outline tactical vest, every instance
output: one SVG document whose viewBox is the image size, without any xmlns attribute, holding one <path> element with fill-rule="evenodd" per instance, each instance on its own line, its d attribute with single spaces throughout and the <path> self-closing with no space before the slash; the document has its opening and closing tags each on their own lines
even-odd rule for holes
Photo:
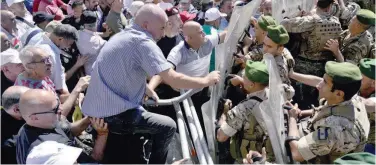
<svg viewBox="0 0 376 165">
<path fill-rule="evenodd" d="M 319 15 L 315 15 L 314 17 L 316 18 L 316 22 L 315 26 L 313 30 L 309 35 L 306 42 L 307 46 L 305 50 L 302 47 L 302 51 L 304 51 L 305 57 L 303 57 L 312 60 L 328 60 L 328 58 L 333 56 L 328 56 L 329 51 L 323 48 L 326 47 L 326 42 L 330 39 L 335 39 L 339 38 L 342 31 L 341 26 L 339 19 L 333 16 Z"/>
<path fill-rule="evenodd" d="M 327 106 L 315 109 L 316 113 L 308 122 L 307 129 L 313 132 L 314 130 L 314 123 L 324 118 L 331 116 L 336 116 L 343 117 L 347 119 L 352 122 L 354 122 L 355 126 L 359 132 L 360 137 L 360 142 L 357 148 L 350 152 L 359 152 L 363 151 L 364 145 L 367 141 L 368 135 L 367 129 L 368 131 L 370 127 L 368 119 L 366 110 L 364 105 L 361 101 L 356 98 L 351 99 L 352 104 L 347 105 Z M 318 156 L 308 161 L 309 163 L 320 164 L 329 164 L 334 162 L 334 160 L 348 153 L 331 152 L 330 154 L 322 156 Z"/>
<path fill-rule="evenodd" d="M 246 158 L 246 154 L 247 156 L 249 150 L 252 150 L 257 151 L 261 153 L 262 152 L 262 148 L 265 147 L 267 155 L 267 161 L 270 162 L 274 162 L 274 155 L 270 139 L 269 138 L 266 133 L 253 115 L 252 114 L 249 118 L 249 127 L 246 131 L 244 127 L 245 124 L 243 124 L 242 129 L 233 136 L 231 137 L 230 142 L 230 153 L 232 157 L 238 161 L 240 161 L 244 158 Z M 259 102 L 262 102 L 263 100 L 255 96 L 250 98 Z"/>
</svg>

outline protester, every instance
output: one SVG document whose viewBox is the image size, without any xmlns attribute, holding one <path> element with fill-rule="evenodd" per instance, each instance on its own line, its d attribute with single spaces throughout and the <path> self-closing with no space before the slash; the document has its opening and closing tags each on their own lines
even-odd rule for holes
<svg viewBox="0 0 376 165">
<path fill-rule="evenodd" d="M 106 42 L 96 31 L 96 25 L 97 19 L 94 12 L 90 11 L 85 11 L 83 14 L 82 18 L 82 22 L 84 26 L 84 29 L 79 31 L 79 38 L 77 42 L 78 49 L 82 55 L 88 59 L 88 61 L 84 63 L 85 71 L 86 75 L 91 75 L 92 66 L 96 60 L 99 53 L 102 48 Z M 74 67 L 80 67 L 76 65 L 75 65 Z M 78 58 L 82 58 L 84 57 L 80 57 Z"/>
<path fill-rule="evenodd" d="M 197 14 L 198 12 L 196 8 L 190 3 L 192 3 L 191 0 L 180 0 L 179 3 L 178 7 L 180 12 L 186 11 L 191 14 Z"/>
<path fill-rule="evenodd" d="M 44 30 L 48 23 L 52 21 L 53 21 L 54 17 L 54 16 L 47 13 L 41 12 L 36 12 L 35 14 L 34 12 L 33 20 L 35 23 L 40 29 Z"/>
<path fill-rule="evenodd" d="M 34 0 L 33 5 L 33 13 L 38 12 L 38 11 L 45 12 L 49 14 L 54 15 L 54 20 L 60 21 L 64 19 L 64 14 L 62 10 L 63 8 L 66 12 L 68 5 L 66 4 L 61 0 L 50 0 L 52 1 L 46 0 Z"/>
<path fill-rule="evenodd" d="M 24 68 L 20 59 L 18 51 L 14 49 L 10 48 L 3 52 L 1 52 L 1 96 L 3 93 L 8 87 L 13 86 L 13 85 L 16 80 L 18 75 L 24 71 Z"/>
<path fill-rule="evenodd" d="M 231 15 L 233 9 L 232 2 L 231 0 L 224 0 L 220 3 L 219 8 L 220 12 L 225 14 L 227 15 L 226 17 L 222 17 L 220 21 L 220 24 L 218 29 L 221 31 L 225 30 L 227 27 L 228 26 Z"/>
<path fill-rule="evenodd" d="M 221 19 L 227 16 L 227 14 L 223 13 L 222 13 L 216 8 L 211 8 L 205 12 L 205 24 L 201 27 L 203 28 L 203 32 L 207 35 L 214 35 L 212 36 L 218 35 L 218 30 L 220 25 Z M 209 71 L 211 71 L 215 70 L 215 60 L 216 62 L 215 54 L 215 50 L 213 47 L 212 52 L 210 58 L 210 62 Z"/>
<path fill-rule="evenodd" d="M 82 27 L 83 26 L 82 15 L 84 9 L 84 5 L 83 2 L 79 1 L 74 1 L 72 5 L 73 14 L 64 18 L 62 21 L 63 24 L 68 24 L 74 27 L 78 30 L 80 30 Z"/>
<path fill-rule="evenodd" d="M 54 29 L 52 33 L 39 33 L 34 36 L 30 40 L 28 45 L 41 45 L 45 51 L 47 51 L 51 56 L 52 67 L 51 70 L 52 72 L 50 77 L 59 93 L 65 94 L 69 92 L 65 82 L 65 78 L 64 69 L 61 63 L 60 57 L 61 49 L 70 48 L 73 43 L 78 39 L 78 35 L 77 30 L 73 27 L 69 25 L 62 25 L 57 25 L 55 29 Z"/>
<path fill-rule="evenodd" d="M 97 132 L 97 137 L 92 152 L 90 156 L 83 153 L 81 153 L 78 159 L 78 163 L 91 163 L 99 161 L 102 159 L 104 150 L 108 135 L 107 124 L 103 123 L 103 119 L 92 118 L 90 119 L 87 117 L 81 120 L 71 124 L 65 118 L 60 115 L 61 112 L 59 100 L 58 101 L 52 92 L 40 89 L 31 89 L 21 96 L 19 108 L 22 116 L 26 123 L 20 130 L 16 145 L 17 159 L 17 164 L 25 164 L 26 162 L 27 156 L 32 149 L 45 141 L 55 141 L 70 146 L 74 146 L 74 137 L 77 136 L 91 124 Z"/>
<path fill-rule="evenodd" d="M 1 46 L 1 52 L 2 52 L 10 48 L 11 46 L 11 44 L 8 37 L 4 32 L 0 32 Z"/>
<path fill-rule="evenodd" d="M 5 90 L 5 91 L 2 95 L 2 103 L 3 109 L 1 112 L 1 121 L 2 127 L 1 134 L 1 157 L 2 155 L 1 163 L 6 164 L 17 164 L 16 157 L 15 138 L 21 126 L 25 124 L 25 122 L 22 117 L 19 111 L 19 102 L 21 95 L 30 88 L 16 86 L 12 86 Z"/>
<path fill-rule="evenodd" d="M 178 73 L 172 70 L 171 66 L 163 56 L 163 54 L 154 41 L 160 40 L 164 34 L 164 29 L 168 18 L 164 11 L 157 5 L 149 4 L 145 4 L 138 12 L 136 16 L 134 25 L 115 35 L 109 40 L 102 49 L 93 67 L 91 83 L 88 89 L 83 105 L 83 113 L 88 116 L 97 117 L 102 117 L 109 125 L 109 131 L 113 133 L 122 134 L 142 132 L 152 134 L 153 138 L 152 152 L 149 163 L 165 163 L 167 154 L 167 148 L 176 129 L 176 125 L 173 120 L 168 117 L 148 112 L 143 109 L 141 104 L 144 94 L 158 101 L 158 96 L 149 87 L 146 83 L 146 78 L 148 74 L 150 76 L 159 75 L 161 80 L 175 88 L 201 88 L 216 83 L 219 78 L 218 72 L 214 72 L 205 77 L 195 78 L 186 76 Z M 134 123 L 128 126 L 136 128 L 130 131 L 122 125 L 118 125 L 117 120 Z M 138 121 L 134 121 L 135 118 L 127 118 L 134 115 L 138 116 Z M 140 130 L 138 126 L 143 126 Z M 128 77 L 132 74 L 132 78 Z"/>
<path fill-rule="evenodd" d="M 16 22 L 15 18 L 16 18 L 14 14 L 12 12 L 4 10 L 2 10 L 0 11 L 1 13 L 1 32 L 6 34 L 7 38 L 12 42 L 11 46 L 15 48 L 16 45 L 13 43 L 16 43 L 18 39 L 16 38 L 22 33 L 18 33 Z"/>
<path fill-rule="evenodd" d="M 195 19 L 196 18 L 196 14 L 190 14 L 190 13 L 186 11 L 183 11 L 179 13 L 181 21 L 183 22 L 183 24 L 188 21 L 191 21 Z"/>
<path fill-rule="evenodd" d="M 126 12 L 128 12 L 128 16 L 127 19 L 129 20 L 128 25 L 129 26 L 130 26 L 134 23 L 134 19 L 138 10 L 144 5 L 144 2 L 140 1 L 136 1 L 132 2 L 132 3 L 128 11 Z"/>
</svg>

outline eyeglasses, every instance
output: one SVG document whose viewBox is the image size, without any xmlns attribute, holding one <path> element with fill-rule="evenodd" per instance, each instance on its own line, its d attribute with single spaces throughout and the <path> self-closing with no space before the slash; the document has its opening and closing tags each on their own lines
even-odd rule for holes
<svg viewBox="0 0 376 165">
<path fill-rule="evenodd" d="M 41 61 L 35 62 L 31 62 L 28 64 L 41 63 L 48 64 L 52 64 L 52 61 L 50 57 L 45 57 L 47 58 L 43 58 Z"/>
<path fill-rule="evenodd" d="M 59 99 L 57 99 L 57 104 L 55 108 L 49 111 L 43 112 L 34 113 L 29 116 L 29 117 L 33 115 L 44 114 L 52 113 L 57 114 L 59 109 L 60 103 Z"/>
</svg>

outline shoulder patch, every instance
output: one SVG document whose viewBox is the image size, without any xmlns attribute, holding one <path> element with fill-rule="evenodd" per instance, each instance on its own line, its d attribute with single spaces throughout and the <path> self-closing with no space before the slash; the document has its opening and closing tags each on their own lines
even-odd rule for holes
<svg viewBox="0 0 376 165">
<path fill-rule="evenodd" d="M 324 127 L 319 127 L 318 129 L 318 133 L 317 137 L 318 135 L 318 140 L 327 140 L 328 136 L 328 128 Z"/>
</svg>

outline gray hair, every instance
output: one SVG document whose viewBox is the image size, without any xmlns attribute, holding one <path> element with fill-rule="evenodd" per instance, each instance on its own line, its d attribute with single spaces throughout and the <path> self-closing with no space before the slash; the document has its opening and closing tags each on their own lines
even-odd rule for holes
<svg viewBox="0 0 376 165">
<path fill-rule="evenodd" d="M 33 62 L 33 58 L 37 53 L 37 51 L 35 50 L 47 51 L 45 50 L 49 48 L 45 48 L 49 46 L 47 45 L 38 45 L 34 46 L 27 46 L 20 51 L 19 56 L 20 59 L 26 70 L 27 69 L 28 69 L 26 65 L 32 62 Z"/>
<path fill-rule="evenodd" d="M 78 33 L 77 29 L 70 25 L 66 24 L 61 24 L 63 25 L 59 25 L 53 30 L 52 34 L 56 35 L 54 36 L 63 37 L 64 39 L 68 39 L 76 41 L 78 40 Z"/>
</svg>

